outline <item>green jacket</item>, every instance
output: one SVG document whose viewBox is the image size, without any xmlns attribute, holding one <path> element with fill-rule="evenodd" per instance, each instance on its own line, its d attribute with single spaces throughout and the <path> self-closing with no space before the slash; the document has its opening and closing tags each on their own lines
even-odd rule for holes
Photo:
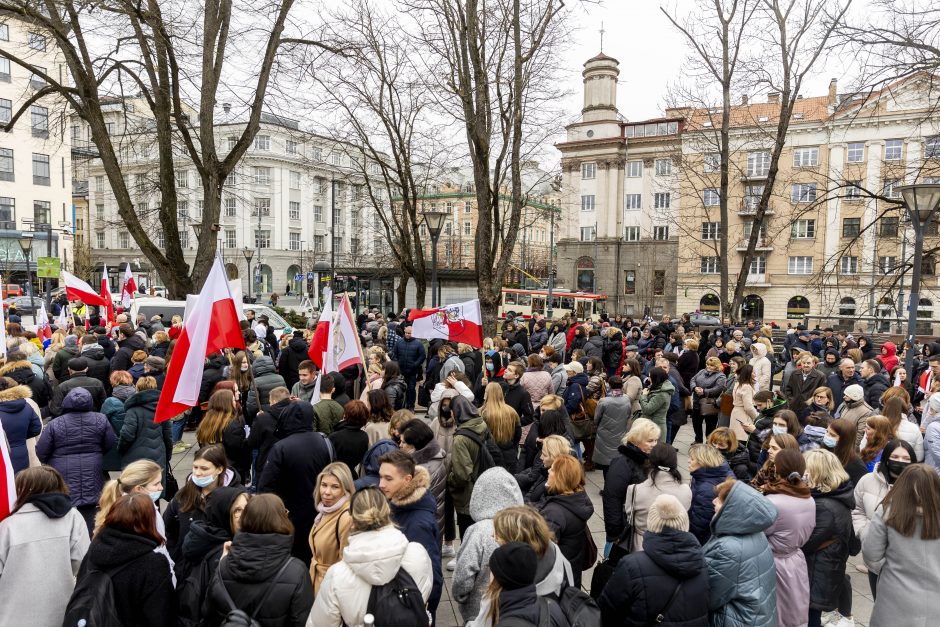
<svg viewBox="0 0 940 627">
<path fill-rule="evenodd" d="M 337 424 L 342 420 L 344 412 L 343 406 L 333 399 L 322 399 L 313 406 L 317 419 L 316 430 L 326 435 L 330 434 L 334 431 Z"/>
<path fill-rule="evenodd" d="M 667 415 L 675 388 L 670 381 L 666 380 L 662 384 L 658 389 L 640 395 L 639 400 L 643 417 L 648 418 L 661 428 L 660 440 L 665 442 L 666 438 L 666 431 Z"/>
<path fill-rule="evenodd" d="M 482 416 L 478 416 L 468 421 L 456 426 L 455 435 L 453 439 L 450 464 L 447 476 L 447 487 L 452 496 L 455 510 L 463 514 L 470 514 L 469 508 L 471 495 L 473 488 L 473 475 L 475 464 L 479 454 L 479 447 L 470 439 L 456 433 L 461 429 L 469 429 L 482 438 L 488 428 Z"/>
</svg>

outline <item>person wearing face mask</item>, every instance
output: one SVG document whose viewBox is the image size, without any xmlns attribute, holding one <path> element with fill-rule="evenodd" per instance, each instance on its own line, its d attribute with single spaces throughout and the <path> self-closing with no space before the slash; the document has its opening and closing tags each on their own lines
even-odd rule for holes
<svg viewBox="0 0 940 627">
<path fill-rule="evenodd" d="M 484 370 L 479 382 L 474 389 L 474 402 L 477 404 L 482 404 L 484 391 L 487 384 L 492 381 L 502 384 L 505 371 L 503 367 L 503 360 L 501 354 L 495 350 L 491 350 L 486 352 L 484 360 Z"/>
<path fill-rule="evenodd" d="M 854 532 L 863 545 L 867 536 L 870 525 L 883 501 L 902 472 L 916 459 L 914 451 L 910 444 L 902 440 L 891 440 L 885 445 L 881 460 L 875 464 L 874 469 L 863 477 L 856 486 L 854 491 L 855 505 L 852 515 Z M 876 597 L 877 577 L 885 560 L 866 560 L 866 568 L 873 597 Z"/>
<path fill-rule="evenodd" d="M 854 421 L 846 419 L 840 419 L 832 422 L 828 425 L 826 434 L 823 439 L 821 448 L 833 452 L 839 460 L 843 468 L 849 476 L 853 486 L 857 486 L 861 479 L 868 471 L 865 464 L 861 460 L 855 447 L 855 435 L 856 427 Z"/>
</svg>

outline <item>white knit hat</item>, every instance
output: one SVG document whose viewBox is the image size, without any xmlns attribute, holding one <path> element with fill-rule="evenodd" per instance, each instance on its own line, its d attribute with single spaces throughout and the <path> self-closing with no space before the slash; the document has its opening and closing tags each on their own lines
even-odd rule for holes
<svg viewBox="0 0 940 627">
<path fill-rule="evenodd" d="M 648 512 L 647 523 L 648 530 L 657 533 L 661 533 L 666 526 L 681 531 L 689 531 L 688 513 L 675 496 L 667 494 L 662 494 L 655 499 Z"/>
<path fill-rule="evenodd" d="M 856 383 L 845 388 L 843 392 L 844 397 L 850 400 L 854 401 L 858 401 L 864 399 L 864 391 L 862 387 Z"/>
</svg>

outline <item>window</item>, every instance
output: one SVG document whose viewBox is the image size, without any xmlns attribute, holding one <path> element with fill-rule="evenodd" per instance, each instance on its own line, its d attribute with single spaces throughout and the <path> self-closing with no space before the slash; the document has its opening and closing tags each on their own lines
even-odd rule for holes
<svg viewBox="0 0 940 627">
<path fill-rule="evenodd" d="M 96 232 L 96 248 L 101 249 L 105 248 L 105 232 Z M 159 248 L 165 248 L 165 242 L 161 241 L 159 243 Z M 162 231 L 160 234 L 162 240 Z"/>
<path fill-rule="evenodd" d="M 10 121 L 12 117 L 12 100 L 0 98 L 0 123 L 4 123 Z"/>
<path fill-rule="evenodd" d="M 801 219 L 793 222 L 791 229 L 791 238 L 796 239 L 815 239 L 815 219 Z"/>
<path fill-rule="evenodd" d="M 297 232 L 289 232 L 289 250 L 294 251 L 299 251 L 301 248 L 301 240 L 300 242 L 301 233 Z"/>
<path fill-rule="evenodd" d="M 900 192 L 896 189 L 901 185 L 901 181 L 897 179 L 890 180 L 886 180 L 884 184 L 884 195 L 889 198 L 900 198 L 901 196 Z"/>
<path fill-rule="evenodd" d="M 254 143 L 255 149 L 259 150 L 268 151 L 270 150 L 270 136 L 266 135 L 256 135 Z"/>
<path fill-rule="evenodd" d="M 472 234 L 471 227 L 471 222 L 469 221 L 464 221 L 463 226 L 463 235 L 465 236 L 469 236 Z"/>
<path fill-rule="evenodd" d="M 325 188 L 325 180 L 319 177 L 315 177 L 313 181 L 313 193 L 318 194 L 322 194 Z"/>
<path fill-rule="evenodd" d="M 32 137 L 45 138 L 49 138 L 48 115 L 48 108 L 33 104 L 30 111 L 31 115 L 31 121 Z"/>
<path fill-rule="evenodd" d="M 884 237 L 897 237 L 899 226 L 899 217 L 882 217 L 879 222 L 879 236 Z"/>
<path fill-rule="evenodd" d="M 0 23 L 0 41 L 9 41 L 9 29 L 8 25 L 4 23 Z"/>
<path fill-rule="evenodd" d="M 51 224 L 51 203 L 47 201 L 34 201 L 33 205 L 34 213 L 33 217 L 34 221 L 34 228 L 38 229 L 43 228 Z"/>
<path fill-rule="evenodd" d="M 472 206 L 470 202 L 467 202 L 463 203 L 463 213 L 468 214 L 472 213 Z"/>
<path fill-rule="evenodd" d="M 668 240 L 669 236 L 669 226 L 653 226 L 653 240 Z"/>
<path fill-rule="evenodd" d="M 816 199 L 817 187 L 817 183 L 793 183 L 791 190 L 791 200 L 795 203 L 803 203 L 814 202 Z"/>
<path fill-rule="evenodd" d="M 237 245 L 236 231 L 232 229 L 227 229 L 224 233 L 224 247 L 228 249 L 235 249 Z"/>
<path fill-rule="evenodd" d="M 312 158 L 314 161 L 323 162 L 323 152 L 322 148 L 318 147 L 312 147 Z"/>
<path fill-rule="evenodd" d="M 720 272 L 719 261 L 719 257 L 715 256 L 701 256 L 700 272 L 703 274 L 716 274 Z"/>
<path fill-rule="evenodd" d="M 665 193 L 654 193 L 654 208 L 656 209 L 669 208 L 671 203 L 671 194 L 667 192 Z"/>
<path fill-rule="evenodd" d="M 840 260 L 840 273 L 846 275 L 854 275 L 858 273 L 858 256 L 842 256 Z"/>
<path fill-rule="evenodd" d="M 890 139 L 885 141 L 885 161 L 900 161 L 902 157 L 903 145 L 903 140 L 899 139 Z"/>
<path fill-rule="evenodd" d="M 258 185 L 269 185 L 271 182 L 271 168 L 267 167 L 254 167 L 253 170 L 254 182 Z"/>
<path fill-rule="evenodd" d="M 47 86 L 44 76 L 46 75 L 46 68 L 38 66 L 33 66 L 35 71 L 31 75 L 29 83 L 30 87 L 37 89 L 41 89 Z"/>
<path fill-rule="evenodd" d="M 766 176 L 769 170 L 770 153 L 765 151 L 758 152 L 749 152 L 747 156 L 747 176 L 751 177 Z"/>
<path fill-rule="evenodd" d="M 178 170 L 175 172 L 176 184 L 177 189 L 185 189 L 189 187 L 189 178 L 187 170 Z"/>
<path fill-rule="evenodd" d="M 594 179 L 596 175 L 596 162 L 590 162 L 588 163 L 581 163 L 581 175 L 582 179 Z"/>
<path fill-rule="evenodd" d="M 32 153 L 33 185 L 39 185 L 50 186 L 50 163 L 48 155 Z"/>
<path fill-rule="evenodd" d="M 186 222 L 190 219 L 190 215 L 188 209 L 188 201 L 182 200 L 178 200 L 177 205 L 178 221 L 182 222 Z"/>
<path fill-rule="evenodd" d="M 0 58 L 0 82 L 11 82 L 10 65 L 9 59 L 4 58 Z"/>
<path fill-rule="evenodd" d="M 632 160 L 627 162 L 627 177 L 633 178 L 637 178 L 642 176 L 643 166 L 643 160 Z"/>
<path fill-rule="evenodd" d="M 314 222 L 319 223 L 323 223 L 323 207 L 320 205 L 313 205 Z"/>
<path fill-rule="evenodd" d="M 653 294 L 661 296 L 665 294 L 665 287 L 666 279 L 664 270 L 655 270 L 653 280 Z"/>
<path fill-rule="evenodd" d="M 765 185 L 748 185 L 745 189 L 744 205 L 746 210 L 755 212 L 758 207 L 765 188 Z"/>
<path fill-rule="evenodd" d="M 236 170 L 233 169 L 228 175 L 224 181 L 224 185 L 231 187 L 237 185 L 237 175 Z"/>
<path fill-rule="evenodd" d="M 641 209 L 641 204 L 642 194 L 627 194 L 625 197 L 625 209 L 630 210 L 636 210 Z"/>
<path fill-rule="evenodd" d="M 319 235 L 314 236 L 314 252 L 320 253 L 324 252 L 325 246 L 325 236 Z"/>
<path fill-rule="evenodd" d="M 842 228 L 842 237 L 846 238 L 851 237 L 856 237 L 860 234 L 861 226 L 861 218 L 844 218 Z"/>
<path fill-rule="evenodd" d="M 749 269 L 749 275 L 761 275 L 765 274 L 766 270 L 766 256 L 761 255 L 759 256 L 755 256 L 752 260 Z"/>
<path fill-rule="evenodd" d="M 227 197 L 224 202 L 224 217 L 235 217 L 237 210 L 237 202 L 236 198 Z"/>
<path fill-rule="evenodd" d="M 703 161 L 704 172 L 708 173 L 720 171 L 721 159 L 719 153 L 705 153 Z"/>
<path fill-rule="evenodd" d="M 28 47 L 31 49 L 39 51 L 46 51 L 46 38 L 42 35 L 38 33 L 33 32 L 29 32 L 27 37 Z"/>
<path fill-rule="evenodd" d="M 126 249 L 130 247 L 130 237 L 128 231 L 120 231 L 118 234 L 118 248 Z"/>
<path fill-rule="evenodd" d="M 883 274 L 892 274 L 897 268 L 897 260 L 896 256 L 878 256 L 878 266 Z"/>
<path fill-rule="evenodd" d="M 15 220 L 15 199 L 10 197 L 0 197 L 0 228 L 7 229 L 15 229 L 16 225 Z"/>
<path fill-rule="evenodd" d="M 672 159 L 656 159 L 655 162 L 655 172 L 657 176 L 667 176 L 672 174 Z"/>
<path fill-rule="evenodd" d="M 96 204 L 95 215 L 97 221 L 103 222 L 105 218 L 105 209 L 103 204 Z"/>
<path fill-rule="evenodd" d="M 625 226 L 625 232 L 624 237 L 625 241 L 639 241 L 640 237 L 640 226 Z"/>
<path fill-rule="evenodd" d="M 255 230 L 255 248 L 270 248 L 271 242 L 271 232 L 268 230 Z"/>
<path fill-rule="evenodd" d="M 818 148 L 812 147 L 814 148 L 801 148 L 795 149 L 793 153 L 794 156 L 793 167 L 812 167 L 818 165 Z"/>
<path fill-rule="evenodd" d="M 289 201 L 289 220 L 300 220 L 300 201 Z"/>
<path fill-rule="evenodd" d="M 331 152 L 331 160 L 332 164 L 337 166 L 341 166 L 343 161 L 342 157 L 343 157 L 342 153 L 335 150 Z"/>
<path fill-rule="evenodd" d="M 935 158 L 940 157 L 940 135 L 936 136 L 932 136 L 925 139 L 925 158 Z"/>
<path fill-rule="evenodd" d="M 252 212 L 252 216 L 259 216 L 266 217 L 270 216 L 271 198 L 256 198 L 254 208 Z"/>
<path fill-rule="evenodd" d="M 338 225 L 342 224 L 343 220 L 342 207 L 334 207 L 332 213 L 332 222 L 334 225 Z"/>
<path fill-rule="evenodd" d="M 452 224 L 450 220 L 449 220 L 445 222 L 444 227 L 444 234 L 448 236 L 452 235 L 453 230 L 452 229 Z"/>
<path fill-rule="evenodd" d="M 626 271 L 625 276 L 625 287 L 624 294 L 636 294 L 636 273 L 633 271 Z"/>
<path fill-rule="evenodd" d="M 292 189 L 299 190 L 301 186 L 301 173 L 294 171 L 290 171 L 289 177 L 290 187 Z"/>
<path fill-rule="evenodd" d="M 580 233 L 580 237 L 581 241 L 594 241 L 595 237 L 595 226 L 590 226 L 588 227 L 581 227 Z"/>
<path fill-rule="evenodd" d="M 0 148 L 0 181 L 15 181 L 14 164 L 14 152 L 12 149 Z"/>
<path fill-rule="evenodd" d="M 179 235 L 180 243 L 182 248 L 185 249 L 189 248 L 189 230 L 179 230 Z"/>
<path fill-rule="evenodd" d="M 342 253 L 343 249 L 342 241 L 343 243 L 342 237 L 334 236 L 333 239 L 333 250 L 338 253 Z"/>
<path fill-rule="evenodd" d="M 925 276 L 934 276 L 936 272 L 936 257 L 933 255 L 924 255 L 922 259 L 922 274 Z"/>
<path fill-rule="evenodd" d="M 720 237 L 720 222 L 702 222 L 702 240 L 718 240 Z"/>
<path fill-rule="evenodd" d="M 235 148 L 238 141 L 238 137 L 232 136 L 231 136 L 227 138 L 227 148 L 230 153 Z"/>
<path fill-rule="evenodd" d="M 581 211 L 595 211 L 595 195 L 581 195 Z"/>
<path fill-rule="evenodd" d="M 286 152 L 289 154 L 296 154 L 298 151 L 298 143 L 294 140 L 287 139 L 286 142 Z"/>
<path fill-rule="evenodd" d="M 844 194 L 844 198 L 847 200 L 856 200 L 861 198 L 861 180 L 851 180 L 849 181 L 845 181 Z"/>
<path fill-rule="evenodd" d="M 847 163 L 862 163 L 864 159 L 865 146 L 864 142 L 855 142 L 853 143 L 849 143 L 847 149 Z"/>
<path fill-rule="evenodd" d="M 720 202 L 720 197 L 719 190 L 715 188 L 706 188 L 703 192 L 703 196 L 704 206 L 708 207 L 711 206 L 718 206 Z"/>
</svg>

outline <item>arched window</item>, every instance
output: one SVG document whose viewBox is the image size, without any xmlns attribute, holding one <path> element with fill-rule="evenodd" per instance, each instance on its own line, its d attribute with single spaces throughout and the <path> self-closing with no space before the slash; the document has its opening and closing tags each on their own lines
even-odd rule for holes
<svg viewBox="0 0 940 627">
<path fill-rule="evenodd" d="M 716 316 L 720 315 L 720 298 L 714 293 L 706 294 L 701 298 L 699 308 L 702 313 Z"/>
<path fill-rule="evenodd" d="M 759 295 L 751 294 L 745 297 L 741 306 L 741 318 L 744 320 L 761 320 L 764 316 L 764 301 Z"/>
<path fill-rule="evenodd" d="M 576 282 L 577 290 L 591 292 L 595 291 L 595 285 L 594 262 L 593 258 L 585 256 L 579 258 L 576 262 Z"/>
<path fill-rule="evenodd" d="M 803 296 L 798 296 L 791 297 L 787 304 L 787 318 L 800 318 L 808 314 L 810 310 L 810 302 Z"/>
</svg>

